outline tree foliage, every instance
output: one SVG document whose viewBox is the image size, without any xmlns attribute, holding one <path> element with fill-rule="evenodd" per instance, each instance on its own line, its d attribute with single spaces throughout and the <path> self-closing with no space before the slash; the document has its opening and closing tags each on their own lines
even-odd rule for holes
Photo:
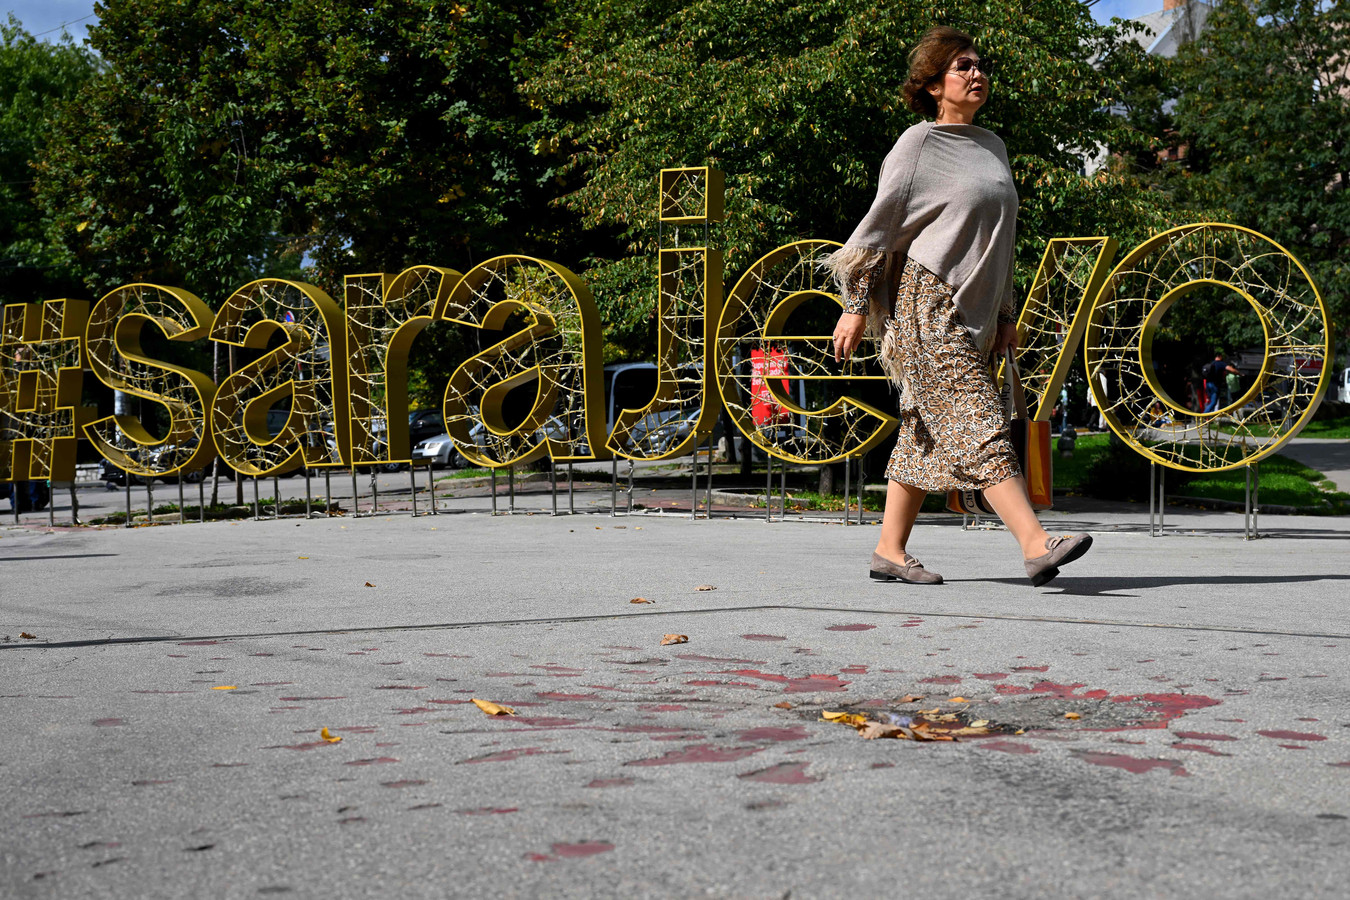
<svg viewBox="0 0 1350 900">
<path fill-rule="evenodd" d="M 1350 336 L 1350 5 L 1322 0 L 1218 0 L 1202 38 L 1182 50 L 1176 75 L 1180 94 L 1175 118 L 1180 134 L 1191 143 L 1189 172 L 1169 179 L 1176 202 L 1220 206 L 1234 223 L 1253 228 L 1285 246 L 1307 266 L 1329 307 L 1341 339 Z"/>
<path fill-rule="evenodd" d="M 56 43 L 37 42 L 11 14 L 6 23 L 0 23 L 0 304 L 54 298 L 74 286 L 55 249 L 47 241 L 33 187 L 33 163 L 47 147 L 51 116 L 93 76 L 98 65 L 92 54 L 67 40 Z"/>
<path fill-rule="evenodd" d="M 1021 201 L 1018 253 L 1019 275 L 1027 286 L 1048 237 L 1107 233 L 1128 243 L 1140 239 L 1166 219 L 1151 195 L 1117 173 L 1082 174 L 1082 157 L 1097 147 L 1139 142 L 1126 121 L 1107 112 L 1136 69 L 1147 63 L 1119 29 L 1098 27 L 1075 0 L 1031 0 L 1018 4 L 986 3 L 957 8 L 924 0 L 773 0 L 748 6 L 735 0 L 579 0 L 563 13 L 557 38 L 561 48 L 525 89 L 545 104 L 539 145 L 558 148 L 564 173 L 582 183 L 560 199 L 596 234 L 612 236 L 613 246 L 595 245 L 589 270 L 613 344 L 649 353 L 656 291 L 651 256 L 656 244 L 656 171 L 662 167 L 711 164 L 727 172 L 727 221 L 718 231 L 733 278 L 761 253 L 799 237 L 844 239 L 871 202 L 881 161 L 901 131 L 918 120 L 899 100 L 910 48 L 927 27 L 940 21 L 968 30 L 1000 66 L 981 124 L 999 133 L 1008 146 Z"/>
<path fill-rule="evenodd" d="M 85 92 L 61 122 L 62 143 L 44 162 L 41 186 L 54 229 L 91 283 L 149 275 L 215 295 L 264 270 L 281 250 L 307 252 L 317 265 L 316 278 L 333 291 L 347 272 L 399 269 L 414 262 L 457 266 L 507 250 L 537 250 L 560 231 L 546 210 L 547 187 L 519 129 L 528 112 L 514 85 L 547 6 L 514 0 L 465 4 L 417 0 L 385 0 L 371 4 L 204 0 L 189 4 L 151 0 L 127 0 L 104 7 L 89 40 L 107 62 L 109 71 Z"/>
</svg>

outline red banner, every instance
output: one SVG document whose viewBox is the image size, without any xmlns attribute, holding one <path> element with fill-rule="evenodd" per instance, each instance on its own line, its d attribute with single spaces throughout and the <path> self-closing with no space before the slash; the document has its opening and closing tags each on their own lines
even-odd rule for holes
<svg viewBox="0 0 1350 900">
<path fill-rule="evenodd" d="M 752 350 L 751 359 L 752 373 L 751 386 L 753 422 L 758 426 L 783 423 L 790 421 L 790 412 L 786 407 L 776 401 L 772 395 L 767 380 L 776 377 L 782 377 L 781 385 L 784 395 L 790 391 L 786 376 L 788 372 L 787 356 L 781 349 L 771 348 L 766 361 L 766 353 L 760 349 Z"/>
</svg>

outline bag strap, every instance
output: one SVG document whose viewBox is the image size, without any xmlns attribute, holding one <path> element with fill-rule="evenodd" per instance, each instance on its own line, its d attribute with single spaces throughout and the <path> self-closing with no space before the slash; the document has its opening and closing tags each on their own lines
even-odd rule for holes
<svg viewBox="0 0 1350 900">
<path fill-rule="evenodd" d="M 1013 350 L 1009 347 L 1005 349 L 1005 371 L 1010 385 L 1015 419 L 1029 419 L 1026 403 L 1025 394 Z"/>
</svg>

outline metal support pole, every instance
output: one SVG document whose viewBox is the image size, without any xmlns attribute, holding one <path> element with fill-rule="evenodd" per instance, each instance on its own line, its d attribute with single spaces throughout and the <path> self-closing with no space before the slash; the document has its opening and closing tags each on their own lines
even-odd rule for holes
<svg viewBox="0 0 1350 900">
<path fill-rule="evenodd" d="M 490 467 L 491 487 L 491 497 L 492 515 L 495 516 L 498 514 L 497 501 L 497 467 Z"/>
<path fill-rule="evenodd" d="M 48 485 L 48 495 L 49 527 L 54 527 L 55 523 L 54 510 L 55 503 L 54 492 L 51 490 L 52 484 L 49 480 Z"/>
<path fill-rule="evenodd" d="M 772 522 L 772 485 L 773 459 L 772 455 L 766 453 L 766 492 L 765 496 L 766 516 L 766 522 Z"/>
<path fill-rule="evenodd" d="M 202 479 L 198 481 L 199 491 L 199 524 L 205 524 L 205 472 L 204 470 Z"/>
<path fill-rule="evenodd" d="M 153 497 L 153 476 L 147 480 L 146 484 L 148 501 L 147 502 L 147 520 L 148 524 L 153 524 L 153 512 L 154 508 Z"/>
<path fill-rule="evenodd" d="M 786 485 L 787 463 L 788 462 L 784 461 L 780 471 L 780 519 L 786 522 Z"/>
<path fill-rule="evenodd" d="M 612 457 L 611 498 L 611 517 L 617 516 L 617 457 Z"/>
<path fill-rule="evenodd" d="M 274 519 L 279 518 L 281 503 L 279 487 L 279 476 L 273 474 L 274 500 Z"/>
<path fill-rule="evenodd" d="M 332 497 L 331 482 L 331 468 L 325 467 L 323 471 L 325 482 L 325 515 L 327 516 L 332 506 L 331 495 Z"/>
<path fill-rule="evenodd" d="M 1259 538 L 1259 465 L 1250 465 L 1245 468 L 1244 540 L 1254 540 Z"/>
<path fill-rule="evenodd" d="M 125 485 L 126 527 L 131 527 L 132 523 L 131 502 L 131 474 L 124 471 Z M 15 504 L 15 520 L 17 525 L 18 519 L 17 502 Z"/>
<path fill-rule="evenodd" d="M 185 524 L 185 504 L 183 484 L 183 475 L 180 471 L 178 480 L 179 506 L 179 518 L 180 524 Z"/>
<path fill-rule="evenodd" d="M 431 502 L 431 515 L 438 515 L 437 501 L 435 494 L 435 481 L 433 464 L 429 461 L 428 468 L 429 466 L 428 478 Z"/>
<path fill-rule="evenodd" d="M 713 516 L 712 511 L 712 489 L 713 467 L 713 458 L 714 448 L 713 439 L 710 433 L 708 446 L 709 450 L 707 475 L 706 492 L 705 515 L 707 519 L 711 520 Z"/>
<path fill-rule="evenodd" d="M 550 472 L 552 516 L 558 516 L 557 503 L 557 468 L 555 462 L 550 461 Z"/>
<path fill-rule="evenodd" d="M 78 500 L 76 482 L 69 482 L 70 490 L 71 509 L 72 525 L 80 525 Z"/>
<path fill-rule="evenodd" d="M 508 472 L 508 515 L 514 515 L 515 510 L 514 466 L 507 466 Z"/>
<path fill-rule="evenodd" d="M 311 477 L 309 468 L 307 465 L 303 468 L 305 483 L 305 513 L 308 520 L 312 515 Z"/>
<path fill-rule="evenodd" d="M 850 475 L 851 471 L 851 460 L 846 457 L 844 461 L 844 465 L 845 469 L 844 474 L 844 515 L 843 524 L 846 526 L 850 525 L 850 512 L 849 505 L 851 497 Z"/>
<path fill-rule="evenodd" d="M 1160 467 L 1159 470 L 1159 536 L 1163 535 L 1165 527 L 1165 487 L 1166 467 Z"/>
<path fill-rule="evenodd" d="M 691 469 L 692 475 L 691 514 L 691 519 L 697 519 L 698 491 L 698 440 L 696 435 L 693 447 L 693 453 Z"/>
<path fill-rule="evenodd" d="M 372 506 L 370 515 L 374 516 L 378 514 L 378 482 L 379 466 L 372 466 L 371 473 L 372 499 Z"/>
<path fill-rule="evenodd" d="M 353 519 L 359 515 L 359 493 L 357 479 L 357 470 L 354 462 L 351 469 L 353 489 L 352 510 Z"/>
<path fill-rule="evenodd" d="M 417 518 L 417 501 L 416 497 L 417 489 L 415 477 L 415 462 L 409 462 L 409 471 L 411 492 L 412 516 Z"/>
<path fill-rule="evenodd" d="M 634 504 L 633 500 L 635 471 L 635 461 L 630 458 L 628 469 L 628 482 L 627 491 L 626 514 L 632 515 Z"/>
<path fill-rule="evenodd" d="M 252 479 L 254 489 L 255 499 L 254 503 L 255 509 L 255 521 L 260 520 L 260 504 L 258 482 L 256 474 Z"/>
<path fill-rule="evenodd" d="M 862 526 L 863 522 L 864 473 L 863 468 L 864 457 L 858 457 L 858 478 L 857 483 L 858 495 L 858 513 L 857 524 Z"/>
<path fill-rule="evenodd" d="M 1157 481 L 1157 463 L 1150 460 L 1149 511 L 1150 538 L 1156 536 L 1156 528 L 1155 523 L 1156 519 Z"/>
</svg>

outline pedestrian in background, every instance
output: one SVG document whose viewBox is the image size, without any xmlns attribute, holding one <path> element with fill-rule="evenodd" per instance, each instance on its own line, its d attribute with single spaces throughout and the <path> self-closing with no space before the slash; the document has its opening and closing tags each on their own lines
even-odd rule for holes
<svg viewBox="0 0 1350 900">
<path fill-rule="evenodd" d="M 1239 370 L 1226 361 L 1222 350 L 1216 350 L 1214 360 L 1207 364 L 1202 371 L 1204 380 L 1206 400 L 1204 408 L 1205 413 L 1214 412 L 1218 407 L 1220 392 L 1220 385 L 1225 383 L 1225 373 L 1240 375 Z"/>
<path fill-rule="evenodd" d="M 883 162 L 877 197 L 843 248 L 826 260 L 846 302 L 833 336 L 836 359 L 849 358 L 867 332 L 881 339 L 880 363 L 900 391 L 897 442 L 886 470 L 888 490 L 880 537 L 871 559 L 870 576 L 875 580 L 936 585 L 943 580 L 907 552 L 907 541 L 928 491 L 980 490 L 1020 544 L 1028 577 L 1036 587 L 1057 576 L 1060 566 L 1082 556 L 1092 544 L 1088 534 L 1050 537 L 1041 526 L 1031 505 L 991 370 L 991 359 L 1016 346 L 1013 252 L 1018 200 L 1002 139 L 973 122 L 989 95 L 992 63 L 978 53 L 970 36 L 945 26 L 930 29 L 911 52 L 903 99 L 914 112 L 933 119 L 907 128 Z"/>
</svg>

